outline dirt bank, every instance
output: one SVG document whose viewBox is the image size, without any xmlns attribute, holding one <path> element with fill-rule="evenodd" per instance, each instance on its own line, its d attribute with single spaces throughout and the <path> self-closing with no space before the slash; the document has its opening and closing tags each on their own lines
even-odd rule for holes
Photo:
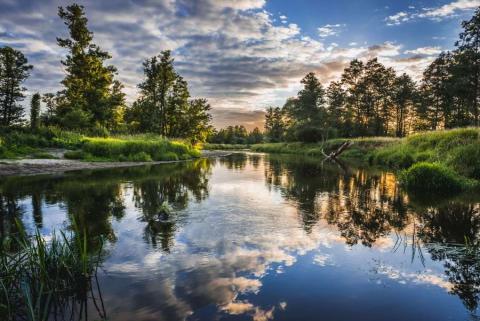
<svg viewBox="0 0 480 321">
<path fill-rule="evenodd" d="M 173 161 L 141 162 L 86 162 L 74 160 L 62 159 L 22 159 L 20 160 L 0 160 L 0 176 L 25 175 L 34 175 L 59 173 L 69 171 L 88 169 L 101 169 L 108 168 L 127 167 L 147 165 L 166 163 L 170 163 Z M 231 154 L 231 152 L 221 151 L 202 151 L 202 157 L 223 157 Z"/>
</svg>

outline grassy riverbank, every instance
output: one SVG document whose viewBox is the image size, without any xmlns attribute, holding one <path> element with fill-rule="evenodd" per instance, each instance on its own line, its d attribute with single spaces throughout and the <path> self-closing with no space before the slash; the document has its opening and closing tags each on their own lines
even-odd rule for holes
<svg viewBox="0 0 480 321">
<path fill-rule="evenodd" d="M 199 157 L 200 153 L 196 148 L 185 142 L 178 140 L 171 140 L 155 135 L 130 135 L 107 137 L 94 137 L 74 132 L 64 131 L 54 128 L 44 128 L 35 132 L 24 130 L 19 130 L 0 133 L 0 159 L 39 158 L 54 158 L 48 151 L 49 148 L 66 149 L 65 158 L 92 161 L 167 161 L 187 159 Z"/>
<path fill-rule="evenodd" d="M 349 140 L 354 142 L 354 144 L 340 156 L 345 159 L 350 159 L 360 161 L 368 161 L 368 155 L 373 151 L 381 147 L 393 145 L 398 143 L 399 139 L 387 137 L 369 137 L 367 138 L 361 138 L 347 139 L 341 138 L 328 140 L 324 143 L 305 143 L 295 142 L 273 143 L 259 144 L 251 146 L 251 150 L 257 152 L 273 153 L 292 154 L 317 157 L 324 157 L 322 150 L 327 154 L 337 149 L 345 142 Z"/>
</svg>

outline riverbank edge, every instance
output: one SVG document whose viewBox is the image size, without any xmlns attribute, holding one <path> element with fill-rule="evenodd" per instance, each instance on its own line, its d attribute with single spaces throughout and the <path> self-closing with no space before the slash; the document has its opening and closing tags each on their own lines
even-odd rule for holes
<svg viewBox="0 0 480 321">
<path fill-rule="evenodd" d="M 201 156 L 197 158 L 193 158 L 184 160 L 162 161 L 136 162 L 92 162 L 64 159 L 22 159 L 18 160 L 0 159 L 0 177 L 13 176 L 29 176 L 55 174 L 66 172 L 82 170 L 91 170 L 115 168 L 134 167 L 138 166 L 153 165 L 184 162 L 202 158 L 208 158 L 225 157 L 231 155 L 233 152 L 205 150 L 201 152 Z"/>
</svg>

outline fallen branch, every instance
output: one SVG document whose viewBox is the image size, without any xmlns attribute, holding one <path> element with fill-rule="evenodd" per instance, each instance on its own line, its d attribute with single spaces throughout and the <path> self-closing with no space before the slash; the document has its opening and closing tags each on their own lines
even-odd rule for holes
<svg viewBox="0 0 480 321">
<path fill-rule="evenodd" d="M 324 161 L 325 160 L 330 159 L 335 159 L 339 156 L 348 148 L 352 145 L 353 145 L 353 142 L 349 141 L 346 141 L 335 151 L 327 155 L 322 148 L 321 152 L 325 157 Z"/>
</svg>

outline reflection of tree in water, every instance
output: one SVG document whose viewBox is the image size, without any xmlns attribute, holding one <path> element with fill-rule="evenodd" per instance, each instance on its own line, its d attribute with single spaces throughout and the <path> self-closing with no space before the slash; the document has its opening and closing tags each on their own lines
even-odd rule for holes
<svg viewBox="0 0 480 321">
<path fill-rule="evenodd" d="M 359 243 L 359 242 L 366 246 L 371 246 L 377 239 L 387 236 L 392 230 L 399 231 L 403 229 L 409 223 L 407 207 L 404 202 L 404 197 L 399 191 L 390 174 L 383 174 L 379 176 L 372 176 L 367 174 L 363 171 L 358 171 L 350 177 L 340 177 L 338 185 L 328 194 L 327 201 L 327 207 L 322 216 L 331 224 L 336 224 L 345 240 L 347 244 L 352 245 Z"/>
<path fill-rule="evenodd" d="M 15 195 L 9 192 L 5 192 L 0 189 L 0 244 L 7 237 L 18 232 L 18 228 L 17 223 L 22 223 L 21 219 L 24 212 L 24 208 L 19 205 L 19 200 L 15 196 Z"/>
<path fill-rule="evenodd" d="M 392 228 L 403 229 L 407 222 L 407 208 L 404 197 L 400 192 L 392 175 L 384 174 L 379 176 L 369 175 L 364 171 L 359 170 L 353 173 L 341 171 L 329 164 L 322 164 L 317 161 L 309 162 L 304 159 L 287 161 L 283 158 L 275 157 L 270 157 L 265 172 L 266 182 L 279 188 L 286 198 L 295 202 L 301 215 L 305 230 L 309 233 L 320 218 L 324 218 L 328 223 L 337 225 L 342 236 L 346 239 L 346 243 L 351 245 L 359 243 L 370 246 L 380 237 L 388 235 Z"/>
<path fill-rule="evenodd" d="M 134 182 L 134 198 L 135 206 L 142 210 L 142 215 L 141 220 L 147 223 L 145 229 L 145 239 L 155 247 L 160 243 L 161 248 L 166 252 L 170 251 L 175 233 L 178 218 L 175 213 L 184 209 L 188 206 L 188 202 L 192 198 L 199 202 L 208 196 L 208 178 L 210 174 L 210 162 L 207 158 L 196 161 L 183 164 L 172 164 L 162 167 L 153 168 L 150 178 L 145 179 Z"/>
<path fill-rule="evenodd" d="M 250 155 L 248 155 L 244 153 L 235 153 L 227 157 L 221 157 L 218 159 L 219 163 L 226 167 L 227 169 L 231 169 L 242 170 L 246 167 Z"/>
<path fill-rule="evenodd" d="M 453 201 L 436 208 L 431 207 L 419 211 L 419 215 L 422 223 L 422 227 L 418 234 L 425 244 L 427 249 L 431 255 L 432 259 L 442 261 L 445 269 L 445 273 L 452 285 L 451 293 L 456 294 L 468 309 L 473 312 L 477 309 L 480 298 L 480 254 L 479 250 L 480 242 L 480 204 L 467 204 Z M 468 247 L 463 246 L 467 241 Z"/>
</svg>

